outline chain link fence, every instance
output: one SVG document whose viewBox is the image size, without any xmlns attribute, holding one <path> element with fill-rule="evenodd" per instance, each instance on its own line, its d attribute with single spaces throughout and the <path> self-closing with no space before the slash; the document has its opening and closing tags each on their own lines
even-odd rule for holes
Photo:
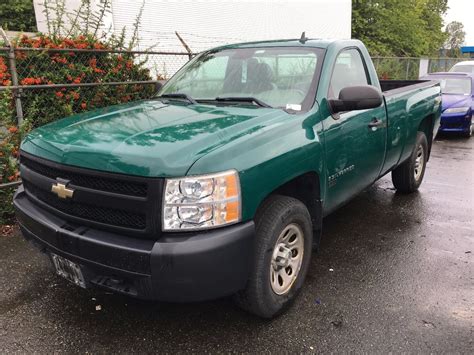
<svg viewBox="0 0 474 355">
<path fill-rule="evenodd" d="M 98 108 L 150 98 L 156 94 L 159 83 L 165 81 L 193 56 L 189 52 L 133 51 L 103 49 L 30 47 L 14 46 L 5 39 L 5 45 L 0 47 L 0 203 L 11 198 L 4 195 L 14 187 L 19 183 L 18 178 L 17 163 L 19 142 L 22 133 L 64 117 Z M 4 211 L 0 207 L 0 219 Z"/>
<path fill-rule="evenodd" d="M 51 121 L 56 116 L 60 117 L 105 106 L 148 98 L 155 94 L 157 84 L 168 79 L 191 58 L 192 54 L 184 52 L 134 51 L 79 49 L 66 49 L 10 47 L 0 47 L 0 92 L 9 91 L 17 104 L 14 113 L 19 123 L 26 119 L 35 127 Z M 379 78 L 397 80 L 412 80 L 419 78 L 420 58 L 398 57 L 373 57 L 372 59 Z M 428 72 L 447 71 L 456 63 L 462 60 L 458 58 L 429 58 Z"/>
<path fill-rule="evenodd" d="M 414 58 L 406 57 L 402 58 L 396 57 L 372 57 L 373 62 L 377 73 L 380 79 L 387 80 L 413 80 L 419 78 L 419 58 Z"/>
<path fill-rule="evenodd" d="M 15 113 L 19 124 L 26 119 L 35 127 L 51 121 L 56 116 L 67 115 L 105 106 L 148 98 L 155 94 L 158 83 L 166 80 L 190 59 L 190 53 L 171 52 L 96 50 L 33 48 L 19 48 L 0 47 L 0 64 L 9 69 L 0 74 L 0 91 L 11 92 L 17 103 Z"/>
<path fill-rule="evenodd" d="M 456 63 L 467 60 L 467 58 L 430 58 L 429 60 L 428 69 L 428 73 L 439 72 L 446 72 L 450 70 Z"/>
<path fill-rule="evenodd" d="M 420 71 L 422 61 L 426 61 L 425 65 L 426 73 L 422 73 L 422 75 L 429 73 L 449 71 L 453 65 L 461 61 L 466 60 L 466 58 L 425 58 L 403 57 L 372 57 L 373 62 L 377 73 L 380 79 L 389 80 L 417 80 L 420 76 Z"/>
</svg>

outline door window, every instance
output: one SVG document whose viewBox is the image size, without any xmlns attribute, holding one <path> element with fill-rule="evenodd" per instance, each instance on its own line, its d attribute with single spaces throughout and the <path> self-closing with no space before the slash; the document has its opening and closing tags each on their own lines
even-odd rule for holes
<svg viewBox="0 0 474 355">
<path fill-rule="evenodd" d="M 328 97 L 331 98 L 338 98 L 341 90 L 342 89 L 349 86 L 365 85 L 369 84 L 367 74 L 363 60 L 360 53 L 357 49 L 347 49 L 338 54 L 333 71 L 329 88 Z"/>
</svg>

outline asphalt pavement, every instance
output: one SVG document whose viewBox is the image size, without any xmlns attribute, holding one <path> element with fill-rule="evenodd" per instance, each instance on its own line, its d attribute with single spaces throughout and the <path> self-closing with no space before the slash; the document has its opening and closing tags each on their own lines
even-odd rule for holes
<svg viewBox="0 0 474 355">
<path fill-rule="evenodd" d="M 405 195 L 395 193 L 388 175 L 325 220 L 321 251 L 313 256 L 309 273 L 303 290 L 293 306 L 287 313 L 272 321 L 261 320 L 240 310 L 228 299 L 192 304 L 173 304 L 146 302 L 92 290 L 82 290 L 53 274 L 48 260 L 21 238 L 18 231 L 7 237 L 0 237 L 0 352 L 113 352 L 273 352 L 422 352 L 473 353 L 474 305 L 474 138 L 443 137 L 435 142 L 423 184 L 417 194 Z"/>
</svg>

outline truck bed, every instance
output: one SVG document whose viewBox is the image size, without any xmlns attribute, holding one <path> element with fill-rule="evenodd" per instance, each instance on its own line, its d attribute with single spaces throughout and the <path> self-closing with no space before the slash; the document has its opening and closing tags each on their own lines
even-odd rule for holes
<svg viewBox="0 0 474 355">
<path fill-rule="evenodd" d="M 380 81 L 381 90 L 385 93 L 394 90 L 405 88 L 408 90 L 413 88 L 415 87 L 412 86 L 431 82 L 429 81 L 431 80 L 380 80 L 379 83 Z M 426 86 L 424 85 L 419 85 L 422 86 Z M 401 90 L 399 91 L 403 91 L 405 90 Z"/>
<path fill-rule="evenodd" d="M 440 95 L 438 90 L 431 90 L 440 85 L 438 81 L 430 80 L 381 80 L 380 85 L 383 93 L 388 120 L 387 129 L 387 150 L 382 175 L 389 171 L 408 158 L 411 153 L 415 143 L 416 133 L 421 123 L 420 114 L 422 112 L 421 117 L 425 117 L 433 112 L 433 108 L 435 104 L 436 97 Z M 431 133 L 427 131 L 426 134 L 429 142 L 432 138 Z"/>
</svg>

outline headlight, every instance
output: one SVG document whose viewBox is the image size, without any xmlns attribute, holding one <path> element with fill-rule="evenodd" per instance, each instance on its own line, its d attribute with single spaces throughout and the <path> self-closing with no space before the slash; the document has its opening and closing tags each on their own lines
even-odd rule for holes
<svg viewBox="0 0 474 355">
<path fill-rule="evenodd" d="M 162 214 L 163 218 L 163 231 L 169 231 L 212 228 L 226 225 L 240 221 L 241 215 L 241 202 L 239 178 L 236 171 L 232 170 L 216 174 L 197 176 L 192 176 L 174 179 L 166 179 L 165 186 Z"/>
<path fill-rule="evenodd" d="M 444 111 L 444 113 L 467 113 L 467 111 L 471 108 L 469 107 L 459 107 L 455 108 L 449 108 Z"/>
</svg>

